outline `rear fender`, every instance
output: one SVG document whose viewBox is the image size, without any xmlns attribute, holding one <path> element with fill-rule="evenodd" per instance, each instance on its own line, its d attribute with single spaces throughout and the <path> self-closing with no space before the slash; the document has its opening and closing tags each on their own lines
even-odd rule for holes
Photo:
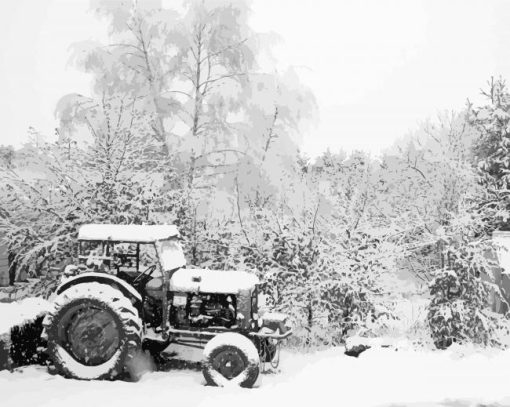
<svg viewBox="0 0 510 407">
<path fill-rule="evenodd" d="M 56 293 L 58 295 L 71 287 L 81 283 L 96 282 L 111 286 L 122 292 L 133 304 L 141 316 L 142 314 L 142 297 L 133 287 L 123 280 L 115 276 L 103 273 L 89 272 L 65 279 L 57 288 Z"/>
</svg>

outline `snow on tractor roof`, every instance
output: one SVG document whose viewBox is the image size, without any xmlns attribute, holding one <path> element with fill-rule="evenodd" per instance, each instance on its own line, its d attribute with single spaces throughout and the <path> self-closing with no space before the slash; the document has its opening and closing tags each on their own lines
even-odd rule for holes
<svg viewBox="0 0 510 407">
<path fill-rule="evenodd" d="M 165 240 L 179 236 L 179 231 L 175 225 L 127 225 L 105 224 L 87 224 L 80 227 L 78 235 L 78 240 L 97 241 L 104 241 L 106 240 L 119 242 L 142 243 L 149 243 L 161 240 Z"/>
</svg>

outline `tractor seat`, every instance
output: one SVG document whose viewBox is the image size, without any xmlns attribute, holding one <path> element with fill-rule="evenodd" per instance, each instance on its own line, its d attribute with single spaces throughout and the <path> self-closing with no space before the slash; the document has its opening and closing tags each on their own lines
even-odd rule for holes
<svg viewBox="0 0 510 407">
<path fill-rule="evenodd" d="M 155 298 L 162 299 L 162 289 L 163 281 L 162 277 L 156 277 L 149 280 L 149 281 L 145 286 L 146 293 L 151 297 Z"/>
</svg>

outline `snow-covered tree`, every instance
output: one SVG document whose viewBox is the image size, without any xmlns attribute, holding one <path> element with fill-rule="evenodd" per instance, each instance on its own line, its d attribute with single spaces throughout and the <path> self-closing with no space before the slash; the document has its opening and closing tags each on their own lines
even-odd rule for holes
<svg viewBox="0 0 510 407">
<path fill-rule="evenodd" d="M 10 251 L 16 254 L 19 266 L 32 265 L 30 273 L 38 275 L 44 267 L 58 265 L 75 252 L 75 238 L 78 225 L 91 222 L 104 223 L 140 223 L 153 221 L 154 212 L 158 212 L 163 174 L 171 174 L 173 170 L 167 158 L 158 154 L 160 148 L 153 142 L 149 118 L 136 109 L 136 104 L 115 97 L 96 100 L 74 95 L 63 98 L 58 110 L 62 130 L 84 122 L 89 132 L 87 139 L 91 141 L 82 147 L 70 142 L 64 134 L 56 143 L 47 143 L 25 152 L 27 164 L 12 168 L 1 167 L 0 176 L 7 192 L 1 196 L 1 206 L 8 214 L 0 221 L 6 228 Z M 79 98 L 81 103 L 71 110 L 65 99 L 71 97 Z M 32 168 L 40 170 L 35 176 L 24 170 Z"/>
<path fill-rule="evenodd" d="M 237 185 L 252 185 L 252 193 L 261 203 L 281 188 L 279 173 L 290 166 L 297 149 L 298 131 L 304 120 L 313 115 L 315 108 L 313 95 L 301 85 L 296 75 L 291 72 L 276 74 L 260 71 L 257 58 L 264 52 L 265 38 L 251 29 L 247 21 L 251 11 L 248 2 L 220 1 L 186 1 L 180 9 L 166 9 L 157 1 L 95 1 L 92 6 L 98 15 L 105 18 L 109 27 L 109 44 L 92 44 L 88 42 L 77 44 L 75 62 L 94 77 L 95 94 L 119 94 L 138 101 L 151 120 L 154 137 L 173 158 L 173 163 L 182 180 L 182 200 L 177 221 L 190 245 L 191 261 L 197 265 L 201 260 L 200 251 L 208 251 L 200 244 L 214 232 L 208 229 L 225 223 L 221 220 L 227 211 L 235 209 Z"/>
<path fill-rule="evenodd" d="M 509 202 L 510 176 L 510 94 L 507 88 L 505 80 L 501 78 L 497 79 L 492 78 L 489 84 L 489 90 L 483 92 L 489 102 L 485 105 L 480 107 L 470 106 L 469 115 L 470 124 L 480 133 L 474 149 L 479 170 L 482 176 L 481 183 L 487 190 L 489 194 L 483 205 L 493 210 L 494 214 L 491 229 L 509 229 L 509 214 L 510 206 Z"/>
</svg>

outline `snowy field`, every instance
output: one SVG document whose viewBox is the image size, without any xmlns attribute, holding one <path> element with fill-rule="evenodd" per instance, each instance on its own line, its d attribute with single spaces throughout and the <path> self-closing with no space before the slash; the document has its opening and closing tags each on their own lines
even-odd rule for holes
<svg viewBox="0 0 510 407">
<path fill-rule="evenodd" d="M 0 372 L 0 382 L 1 406 L 64 406 L 68 407 L 89 406 L 142 406 L 148 403 L 152 406 L 277 406 L 447 406 L 451 407 L 474 406 L 510 406 L 510 352 L 492 351 L 481 351 L 458 348 L 446 351 L 418 351 L 381 348 L 368 350 L 356 358 L 345 356 L 340 348 L 309 354 L 301 354 L 287 351 L 282 353 L 282 362 L 278 373 L 263 374 L 256 387 L 252 389 L 206 387 L 199 369 L 178 369 L 176 364 L 165 371 L 145 373 L 139 382 L 104 382 L 71 380 L 49 374 L 45 367 L 33 366 L 21 368 L 12 373 L 5 371 Z"/>
<path fill-rule="evenodd" d="M 198 364 L 181 362 L 185 360 L 198 363 L 202 351 L 172 345 L 167 349 L 168 361 L 159 371 L 146 371 L 138 382 L 83 381 L 67 379 L 49 373 L 45 366 L 28 366 L 12 371 L 0 371 L 0 407 L 41 406 L 55 407 L 102 406 L 142 406 L 148 403 L 152 406 L 274 406 L 418 406 L 441 406 L 456 407 L 479 406 L 510 406 L 510 351 L 492 350 L 455 346 L 445 351 L 411 349 L 406 341 L 399 341 L 389 348 L 375 347 L 364 352 L 357 358 L 346 356 L 341 348 L 311 353 L 301 353 L 294 351 L 283 351 L 278 372 L 268 372 L 261 375 L 254 389 L 243 389 L 235 387 L 219 388 L 206 386 Z M 28 299 L 20 303 L 0 304 L 0 328 L 30 318 L 49 305 L 42 300 Z"/>
</svg>

